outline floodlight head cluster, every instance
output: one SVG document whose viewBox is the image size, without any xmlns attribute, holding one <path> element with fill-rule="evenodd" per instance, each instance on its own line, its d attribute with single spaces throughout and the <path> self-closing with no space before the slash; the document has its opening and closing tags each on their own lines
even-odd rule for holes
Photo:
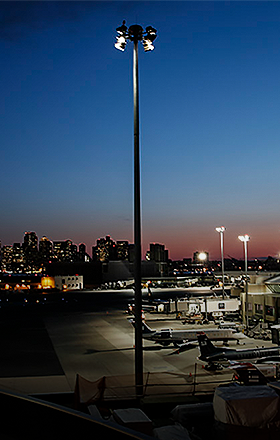
<svg viewBox="0 0 280 440">
<path fill-rule="evenodd" d="M 145 52 L 150 51 L 154 49 L 153 43 L 157 36 L 157 31 L 151 26 L 146 27 L 146 31 L 139 25 L 133 25 L 128 28 L 125 24 L 125 19 L 122 25 L 116 29 L 117 33 L 116 41 L 115 46 L 118 50 L 124 51 L 128 40 L 133 41 L 141 41 L 144 47 Z"/>
<path fill-rule="evenodd" d="M 227 229 L 223 226 L 219 227 L 216 227 L 216 231 L 220 233 L 222 233 Z"/>
<path fill-rule="evenodd" d="M 239 240 L 243 242 L 248 242 L 250 240 L 250 236 L 246 234 L 243 236 L 238 236 Z"/>
</svg>

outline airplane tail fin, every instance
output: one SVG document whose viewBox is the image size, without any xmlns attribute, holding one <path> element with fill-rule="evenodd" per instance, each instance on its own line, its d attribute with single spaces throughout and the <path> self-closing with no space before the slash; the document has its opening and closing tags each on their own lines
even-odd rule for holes
<svg viewBox="0 0 280 440">
<path fill-rule="evenodd" d="M 151 334 L 155 332 L 156 331 L 152 329 L 146 322 L 142 321 L 142 334 L 145 335 Z M 129 321 L 133 326 L 135 329 L 135 320 L 133 319 L 129 319 Z"/>
<path fill-rule="evenodd" d="M 198 332 L 197 335 L 199 346 L 201 354 L 201 359 L 207 358 L 209 355 L 213 355 L 220 352 L 220 350 L 212 344 L 212 343 L 204 332 Z"/>
</svg>

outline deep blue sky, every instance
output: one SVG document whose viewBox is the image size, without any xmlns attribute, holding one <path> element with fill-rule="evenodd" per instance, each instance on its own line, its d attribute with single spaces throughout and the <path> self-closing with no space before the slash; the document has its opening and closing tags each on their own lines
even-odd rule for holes
<svg viewBox="0 0 280 440">
<path fill-rule="evenodd" d="M 3 245 L 22 241 L 24 231 L 36 231 L 39 237 L 45 235 L 54 240 L 72 239 L 75 243 L 86 242 L 89 252 L 96 239 L 109 234 L 116 240 L 127 239 L 133 243 L 133 112 L 132 89 L 132 43 L 123 53 L 114 48 L 115 30 L 125 18 L 128 26 L 137 23 L 145 27 L 152 24 L 158 31 L 154 52 L 146 53 L 139 47 L 142 184 L 142 229 L 144 254 L 150 242 L 165 243 L 173 259 L 189 257 L 197 250 L 207 250 L 212 258 L 219 258 L 220 248 L 216 226 L 225 225 L 225 255 L 243 257 L 243 247 L 237 236 L 246 233 L 250 235 L 249 256 L 279 255 L 280 246 L 279 164 L 280 160 L 280 2 L 255 2 L 149 1 L 123 2 L 95 1 L 4 2 L 0 4 L 0 46 L 1 192 L 0 239 Z"/>
</svg>

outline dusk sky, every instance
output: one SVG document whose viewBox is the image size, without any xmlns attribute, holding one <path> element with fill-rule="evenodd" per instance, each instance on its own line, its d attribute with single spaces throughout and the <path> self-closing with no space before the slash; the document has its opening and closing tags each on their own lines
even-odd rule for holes
<svg viewBox="0 0 280 440">
<path fill-rule="evenodd" d="M 0 7 L 0 52 L 1 74 L 0 88 L 1 142 L 1 192 L 0 239 L 3 245 L 22 242 L 25 231 L 35 231 L 40 239 L 44 234 L 53 241 L 70 239 L 77 244 L 85 242 L 89 254 L 97 238 L 109 235 L 115 240 L 133 240 L 133 114 L 132 71 L 133 43 L 128 44 L 125 53 L 114 48 L 116 29 L 125 19 L 128 26 L 137 23 L 144 27 L 152 25 L 158 32 L 154 51 L 146 53 L 139 45 L 142 206 L 142 248 L 144 256 L 150 242 L 164 243 L 172 259 L 189 258 L 196 251 L 208 251 L 211 259 L 220 258 L 220 242 L 215 227 L 226 226 L 224 247 L 225 257 L 243 258 L 243 244 L 236 238 L 242 234 L 250 234 L 249 257 L 278 256 L 280 251 L 280 179 L 280 2 L 266 1 L 205 1 L 140 1 L 130 2 L 90 1 L 1 2 Z"/>
</svg>

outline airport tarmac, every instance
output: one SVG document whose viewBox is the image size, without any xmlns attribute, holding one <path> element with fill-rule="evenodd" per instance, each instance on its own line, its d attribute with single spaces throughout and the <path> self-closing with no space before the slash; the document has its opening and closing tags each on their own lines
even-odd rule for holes
<svg viewBox="0 0 280 440">
<path fill-rule="evenodd" d="M 12 318 L 1 319 L 1 327 L 2 335 L 0 343 L 0 350 L 2 359 L 0 367 L 0 388 L 25 394 L 74 392 L 77 373 L 92 382 L 104 376 L 113 376 L 134 374 L 134 329 L 128 320 L 123 308 L 101 306 L 97 310 L 93 307 L 88 310 L 64 310 L 57 312 L 39 314 L 33 313 L 31 319 L 28 315 L 17 314 Z M 144 371 L 158 373 L 169 372 L 189 376 L 191 386 L 195 373 L 198 382 L 208 382 L 213 381 L 217 383 L 230 380 L 233 374 L 231 370 L 224 370 L 216 372 L 210 372 L 205 370 L 202 363 L 196 359 L 200 350 L 196 348 L 178 355 L 172 355 L 174 346 L 162 347 L 154 342 L 144 341 L 143 346 Z M 182 328 L 181 322 L 173 320 L 166 316 L 151 314 L 146 315 L 148 324 L 153 328 Z M 269 342 L 248 340 L 245 347 L 267 345 Z M 235 347 L 237 343 L 233 342 L 229 344 Z"/>
</svg>

